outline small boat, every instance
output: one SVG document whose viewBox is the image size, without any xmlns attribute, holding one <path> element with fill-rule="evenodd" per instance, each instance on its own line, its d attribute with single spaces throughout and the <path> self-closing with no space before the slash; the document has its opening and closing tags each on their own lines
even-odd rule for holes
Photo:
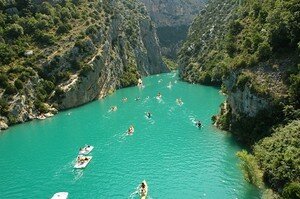
<svg viewBox="0 0 300 199">
<path fill-rule="evenodd" d="M 37 115 L 37 119 L 41 120 L 45 120 L 46 118 L 47 117 L 43 114 L 42 114 L 38 116 Z"/>
<path fill-rule="evenodd" d="M 49 112 L 43 115 L 46 117 L 53 117 L 55 115 L 53 113 Z"/>
<path fill-rule="evenodd" d="M 184 105 L 183 104 L 183 100 L 182 102 L 181 98 L 177 99 L 176 98 L 176 103 L 180 106 Z"/>
<path fill-rule="evenodd" d="M 83 169 L 88 165 L 92 158 L 92 156 L 85 156 L 79 155 L 77 158 L 77 160 L 74 166 L 75 169 Z"/>
<path fill-rule="evenodd" d="M 94 147 L 89 145 L 86 145 L 86 146 L 80 149 L 79 154 L 80 155 L 87 155 L 92 151 Z"/>
<path fill-rule="evenodd" d="M 117 106 L 113 106 L 110 108 L 110 112 L 112 112 L 113 110 L 113 112 L 117 111 Z"/>
<path fill-rule="evenodd" d="M 52 197 L 51 199 L 67 199 L 68 198 L 68 194 L 70 193 L 66 192 L 57 192 L 59 193 L 55 193 Z"/>
<path fill-rule="evenodd" d="M 134 132 L 134 128 L 132 124 L 127 131 L 127 135 L 133 135 Z"/>
<path fill-rule="evenodd" d="M 145 180 L 144 179 L 141 185 L 140 184 L 139 194 L 141 198 L 142 199 L 146 199 L 148 194 L 148 186 Z"/>
<path fill-rule="evenodd" d="M 143 82 L 142 79 L 139 78 L 138 81 L 138 86 L 142 87 L 143 86 Z"/>
<path fill-rule="evenodd" d="M 157 100 L 161 100 L 162 98 L 162 97 L 161 93 L 158 93 L 156 97 Z"/>
</svg>

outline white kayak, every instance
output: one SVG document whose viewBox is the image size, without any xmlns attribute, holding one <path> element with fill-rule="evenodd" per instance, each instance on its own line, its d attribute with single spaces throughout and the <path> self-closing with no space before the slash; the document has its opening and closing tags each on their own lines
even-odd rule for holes
<svg viewBox="0 0 300 199">
<path fill-rule="evenodd" d="M 68 197 L 68 192 L 57 192 L 59 193 L 55 193 L 52 197 L 51 199 L 67 199 Z"/>
<path fill-rule="evenodd" d="M 94 147 L 89 145 L 84 146 L 86 147 L 81 148 L 80 152 L 79 150 L 79 155 L 87 155 L 92 151 Z"/>
<path fill-rule="evenodd" d="M 78 156 L 76 162 L 74 166 L 75 169 L 82 169 L 86 167 L 88 165 L 92 158 L 92 156 L 80 156 L 82 155 Z"/>
</svg>

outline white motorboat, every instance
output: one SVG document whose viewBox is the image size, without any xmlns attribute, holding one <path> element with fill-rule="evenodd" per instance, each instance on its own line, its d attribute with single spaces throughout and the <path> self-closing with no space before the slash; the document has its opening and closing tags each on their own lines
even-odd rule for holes
<svg viewBox="0 0 300 199">
<path fill-rule="evenodd" d="M 68 197 L 68 192 L 57 192 L 59 193 L 55 193 L 52 197 L 51 199 L 67 199 Z"/>
</svg>

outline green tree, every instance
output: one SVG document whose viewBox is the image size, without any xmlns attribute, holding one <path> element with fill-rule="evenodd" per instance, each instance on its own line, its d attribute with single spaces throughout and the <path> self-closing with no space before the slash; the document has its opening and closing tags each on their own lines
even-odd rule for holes
<svg viewBox="0 0 300 199">
<path fill-rule="evenodd" d="M 17 39 L 20 36 L 24 34 L 24 32 L 23 27 L 18 24 L 14 24 L 10 25 L 6 28 L 5 33 L 6 31 L 6 36 L 9 38 L 13 39 Z"/>
<path fill-rule="evenodd" d="M 16 52 L 11 48 L 11 46 L 5 44 L 0 42 L 0 63 L 1 65 L 6 64 L 8 64 L 13 61 L 13 60 L 16 56 Z"/>
</svg>

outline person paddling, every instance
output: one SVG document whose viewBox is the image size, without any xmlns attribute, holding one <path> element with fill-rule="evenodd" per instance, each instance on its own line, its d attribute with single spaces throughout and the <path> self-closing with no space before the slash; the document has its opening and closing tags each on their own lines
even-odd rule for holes
<svg viewBox="0 0 300 199">
<path fill-rule="evenodd" d="M 127 130 L 128 135 L 132 135 L 134 133 L 134 129 L 133 125 L 131 125 L 128 130 L 128 132 Z"/>
<path fill-rule="evenodd" d="M 149 118 L 150 119 L 152 115 L 150 112 L 147 112 L 146 114 L 147 118 Z"/>
<path fill-rule="evenodd" d="M 202 126 L 201 121 L 199 120 L 197 120 L 196 123 L 195 123 L 198 128 L 201 128 Z"/>
</svg>

